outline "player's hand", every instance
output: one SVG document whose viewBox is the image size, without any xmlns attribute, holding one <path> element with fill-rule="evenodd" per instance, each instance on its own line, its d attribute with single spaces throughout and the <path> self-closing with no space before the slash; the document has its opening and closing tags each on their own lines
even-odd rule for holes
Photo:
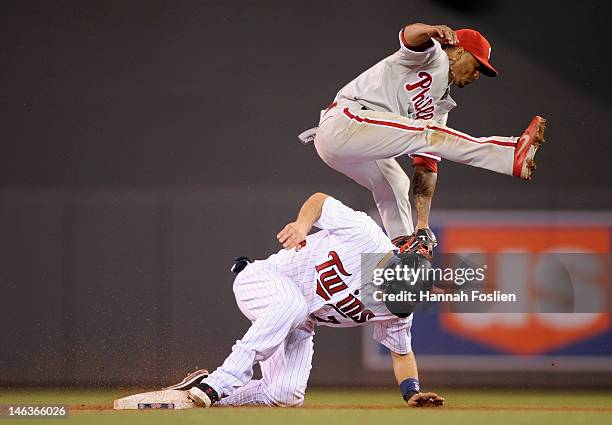
<svg viewBox="0 0 612 425">
<path fill-rule="evenodd" d="M 435 393 L 431 392 L 427 392 L 423 393 L 418 393 L 413 395 L 407 402 L 410 407 L 440 407 L 444 405 L 445 399 Z"/>
<path fill-rule="evenodd" d="M 454 30 L 445 25 L 434 25 L 429 28 L 427 34 L 432 38 L 438 41 L 442 44 L 449 44 L 454 45 L 458 43 L 458 38 Z"/>
<path fill-rule="evenodd" d="M 399 249 L 400 253 L 406 252 L 413 253 L 417 253 L 422 255 L 430 261 L 432 261 L 433 255 L 433 250 L 437 245 L 437 240 L 434 233 L 428 228 L 421 228 L 411 235 L 403 236 L 399 236 L 393 239 L 392 243 Z"/>
<path fill-rule="evenodd" d="M 278 241 L 282 244 L 285 249 L 291 249 L 295 248 L 296 251 L 299 251 L 305 244 L 305 240 L 308 233 L 310 229 L 302 223 L 297 221 L 287 224 L 277 235 Z"/>
</svg>

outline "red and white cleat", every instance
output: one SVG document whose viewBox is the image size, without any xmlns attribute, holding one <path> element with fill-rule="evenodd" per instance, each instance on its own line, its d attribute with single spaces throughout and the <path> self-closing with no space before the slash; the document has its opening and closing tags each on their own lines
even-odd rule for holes
<svg viewBox="0 0 612 425">
<path fill-rule="evenodd" d="M 513 170 L 513 175 L 525 180 L 531 180 L 531 172 L 536 169 L 535 156 L 537 149 L 544 141 L 544 133 L 546 126 L 546 119 L 536 115 L 531 121 L 527 128 L 519 139 L 515 148 Z"/>
</svg>

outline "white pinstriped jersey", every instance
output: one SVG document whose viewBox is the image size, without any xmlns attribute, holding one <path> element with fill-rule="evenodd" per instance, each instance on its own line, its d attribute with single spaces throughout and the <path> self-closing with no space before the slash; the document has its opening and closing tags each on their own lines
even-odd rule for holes
<svg viewBox="0 0 612 425">
<path fill-rule="evenodd" d="M 233 288 L 239 309 L 253 323 L 242 339 L 238 340 L 221 366 L 212 372 L 203 382 L 211 386 L 223 398 L 219 405 L 273 405 L 296 406 L 303 402 L 312 363 L 314 328 L 317 324 L 336 326 L 353 326 L 375 321 L 373 337 L 394 352 L 404 354 L 412 351 L 410 331 L 411 317 L 402 319 L 392 315 L 380 301 L 364 305 L 355 295 L 361 288 L 361 253 L 378 253 L 382 257 L 395 248 L 379 227 L 366 214 L 352 210 L 333 198 L 327 198 L 323 204 L 321 216 L 316 225 L 321 231 L 307 237 L 307 245 L 299 251 L 283 250 L 265 260 L 260 260 L 246 266 L 236 277 Z M 253 380 L 253 364 L 260 362 L 262 380 Z M 379 262 L 376 255 L 365 262 Z"/>
<path fill-rule="evenodd" d="M 390 313 L 383 303 L 370 300 L 365 304 L 359 299 L 362 283 L 361 279 L 362 253 L 380 253 L 380 258 L 396 248 L 376 223 L 365 213 L 355 211 L 330 196 L 324 202 L 321 217 L 314 225 L 322 230 L 308 236 L 306 246 L 299 251 L 289 250 L 282 250 L 268 258 L 265 262 L 275 267 L 282 275 L 286 276 L 299 287 L 304 296 L 312 318 L 320 325 L 338 327 L 348 327 L 375 322 L 374 338 L 395 352 L 404 353 L 411 351 L 410 344 L 410 328 L 412 317 L 401 319 Z"/>
<path fill-rule="evenodd" d="M 400 31 L 400 49 L 364 72 L 341 89 L 336 96 L 335 101 L 339 104 L 355 101 L 371 110 L 394 113 L 408 118 L 415 119 L 433 120 L 445 125 L 448 117 L 448 113 L 456 104 L 449 94 L 449 83 L 448 79 L 449 65 L 448 57 L 443 51 L 439 42 L 434 40 L 431 48 L 421 52 L 413 51 L 407 48 L 401 40 L 402 34 Z"/>
</svg>

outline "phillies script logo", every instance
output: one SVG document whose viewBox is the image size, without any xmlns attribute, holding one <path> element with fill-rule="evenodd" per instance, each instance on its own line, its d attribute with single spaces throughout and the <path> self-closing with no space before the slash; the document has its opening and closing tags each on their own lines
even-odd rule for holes
<svg viewBox="0 0 612 425">
<path fill-rule="evenodd" d="M 419 80 L 415 82 L 406 84 L 405 89 L 410 93 L 415 92 L 411 99 L 411 100 L 416 112 L 416 119 L 432 119 L 434 115 L 434 110 L 433 99 L 430 94 L 430 90 L 432 82 L 432 77 L 429 73 L 422 71 L 418 73 Z"/>
<path fill-rule="evenodd" d="M 328 302 L 333 295 L 348 288 L 348 285 L 343 281 L 341 276 L 352 276 L 345 269 L 338 255 L 335 251 L 330 251 L 328 255 L 330 259 L 318 265 L 315 268 L 318 274 L 316 293 Z M 369 309 L 364 309 L 364 304 L 351 294 L 350 294 L 335 304 L 329 304 L 341 315 L 346 318 L 349 318 L 357 323 L 362 323 L 375 316 Z M 315 316 L 317 320 L 332 323 L 339 324 L 338 320 L 332 316 L 328 316 L 327 320 L 319 318 Z"/>
</svg>

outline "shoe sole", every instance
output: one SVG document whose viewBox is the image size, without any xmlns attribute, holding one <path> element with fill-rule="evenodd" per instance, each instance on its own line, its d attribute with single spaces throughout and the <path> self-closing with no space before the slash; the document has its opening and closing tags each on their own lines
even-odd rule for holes
<svg viewBox="0 0 612 425">
<path fill-rule="evenodd" d="M 205 408 L 209 408 L 212 403 L 210 399 L 207 394 L 203 391 L 196 387 L 194 387 L 185 392 L 188 398 L 194 402 L 197 406 Z"/>
<path fill-rule="evenodd" d="M 198 379 L 202 379 L 208 377 L 209 373 L 206 369 L 200 369 L 189 374 L 180 382 L 174 385 L 162 389 L 165 390 L 187 390 L 191 388 L 195 383 Z"/>
<path fill-rule="evenodd" d="M 520 177 L 521 178 L 528 181 L 531 180 L 532 171 L 536 169 L 535 156 L 538 149 L 543 142 L 544 144 L 544 134 L 546 127 L 546 119 L 537 115 L 532 121 L 537 120 L 536 128 L 533 135 L 525 134 L 521 137 L 533 137 L 533 142 L 527 141 L 524 143 L 530 144 L 521 168 Z M 531 122 L 529 126 L 531 128 Z"/>
</svg>

